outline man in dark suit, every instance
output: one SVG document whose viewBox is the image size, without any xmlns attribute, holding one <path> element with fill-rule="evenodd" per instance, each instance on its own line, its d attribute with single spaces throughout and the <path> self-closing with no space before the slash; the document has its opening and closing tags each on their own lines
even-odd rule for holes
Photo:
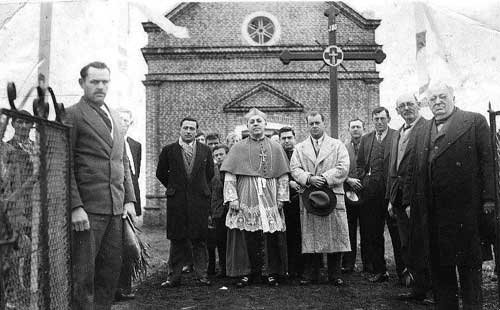
<svg viewBox="0 0 500 310">
<path fill-rule="evenodd" d="M 409 267 L 408 247 L 410 226 L 409 219 L 409 213 L 408 188 L 405 187 L 407 174 L 410 164 L 410 154 L 414 151 L 415 133 L 427 122 L 419 113 L 420 108 L 419 103 L 413 94 L 404 94 L 399 97 L 396 102 L 396 111 L 405 121 L 404 125 L 394 134 L 391 150 L 389 168 L 389 172 L 386 189 L 386 199 L 389 200 L 388 209 L 389 214 L 396 219 L 401 241 L 401 254 L 404 266 L 403 276 L 404 284 L 408 286 L 414 281 L 411 292 L 399 295 L 399 298 L 405 300 L 424 300 L 430 287 L 430 275 L 428 269 L 416 270 Z"/>
<path fill-rule="evenodd" d="M 212 267 L 215 272 L 215 248 L 217 248 L 219 263 L 219 272 L 216 276 L 220 278 L 226 277 L 226 264 L 227 232 L 227 226 L 225 225 L 225 221 L 228 210 L 228 204 L 224 202 L 223 192 L 224 184 L 224 173 L 220 172 L 220 168 L 229 150 L 229 149 L 226 145 L 218 144 L 213 147 L 212 152 L 215 164 L 214 169 L 214 176 L 211 182 L 211 219 L 212 223 L 215 227 L 215 246 L 211 254 L 209 248 L 209 262 L 208 266 L 209 274 Z"/>
<path fill-rule="evenodd" d="M 375 126 L 375 130 L 363 136 L 361 140 L 357 160 L 356 174 L 362 182 L 364 189 L 364 202 L 360 214 L 360 230 L 367 232 L 361 235 L 361 247 L 366 250 L 367 256 L 367 266 L 363 266 L 365 271 L 375 274 L 369 278 L 369 282 L 384 282 L 388 280 L 389 276 L 387 272 L 386 263 L 384 255 L 385 250 L 384 235 L 384 231 L 386 220 L 391 237 L 398 276 L 402 274 L 403 269 L 401 259 L 399 234 L 395 220 L 390 218 L 387 211 L 387 201 L 385 197 L 389 158 L 393 137 L 396 131 L 388 127 L 390 116 L 388 110 L 383 107 L 377 107 L 372 112 L 372 118 Z"/>
<path fill-rule="evenodd" d="M 210 205 L 210 182 L 214 174 L 214 161 L 209 147 L 204 144 L 195 141 L 196 130 L 198 129 L 198 123 L 195 119 L 186 117 L 180 122 L 180 137 L 178 141 L 164 147 L 159 157 L 156 175 L 158 179 L 166 188 L 167 202 L 167 238 L 171 241 L 170 256 L 169 260 L 171 264 L 172 272 L 164 285 L 168 287 L 180 286 L 183 263 L 192 249 L 193 260 L 196 274 L 201 285 L 210 285 L 207 275 L 207 252 L 206 239 L 208 231 L 208 220 Z"/>
<path fill-rule="evenodd" d="M 122 217 L 127 215 L 135 216 L 134 204 L 135 197 L 130 176 L 129 165 L 124 146 L 124 131 L 120 124 L 119 117 L 115 111 L 108 108 L 104 101 L 110 81 L 110 71 L 104 63 L 94 61 L 81 69 L 79 83 L 85 93 L 80 101 L 67 109 L 68 122 L 71 127 L 71 144 L 74 168 L 71 177 L 72 226 L 74 231 L 72 248 L 74 309 L 111 309 L 122 261 Z"/>
<path fill-rule="evenodd" d="M 351 247 L 351 251 L 343 254 L 342 261 L 342 273 L 350 273 L 354 271 L 357 251 L 357 235 L 358 221 L 360 217 L 360 199 L 362 188 L 361 180 L 356 177 L 356 164 L 360 142 L 364 129 L 364 122 L 358 118 L 349 121 L 349 126 L 348 126 L 351 139 L 345 143 L 349 155 L 350 161 L 349 174 L 344 184 L 346 209 L 348 221 L 349 232 L 349 236 Z M 361 251 L 361 255 L 363 266 L 366 266 L 367 261 L 366 257 L 367 255 L 366 250 L 362 248 Z M 364 234 L 365 230 L 361 230 L 360 233 Z M 367 237 L 361 237 L 365 239 Z"/>
<path fill-rule="evenodd" d="M 439 82 L 430 86 L 426 96 L 434 118 L 422 127 L 417 134 L 414 156 L 411 160 L 414 165 L 409 174 L 410 194 L 410 234 L 409 255 L 419 258 L 411 263 L 417 265 L 430 260 L 433 284 L 436 289 L 439 309 L 458 309 L 458 294 L 456 268 L 458 270 L 464 309 L 482 309 L 482 262 L 478 222 L 480 214 L 484 213 L 492 215 L 495 203 L 493 161 L 488 124 L 483 116 L 477 113 L 463 111 L 455 107 L 455 100 L 452 87 Z"/>
<path fill-rule="evenodd" d="M 136 215 L 140 216 L 142 212 L 140 195 L 139 180 L 141 161 L 141 144 L 128 136 L 128 130 L 133 124 L 133 119 L 132 112 L 127 109 L 121 108 L 117 110 L 120 116 L 121 124 L 125 131 L 125 148 L 128 160 L 129 158 L 130 173 L 136 199 L 135 208 Z M 132 292 L 132 270 L 128 270 L 125 265 L 122 264 L 117 292 L 116 291 L 115 298 L 117 301 L 134 299 L 135 296 Z"/>
<path fill-rule="evenodd" d="M 300 217 L 299 194 L 300 186 L 296 181 L 292 179 L 290 174 L 289 179 L 290 202 L 285 202 L 283 210 L 285 215 L 287 247 L 288 263 L 288 272 L 291 279 L 296 278 L 300 279 L 303 277 L 304 269 L 304 264 L 302 252 L 302 242 Z M 290 160 L 294 151 L 296 142 L 295 137 L 295 133 L 292 127 L 285 126 L 279 130 L 279 136 L 280 142 L 287 156 L 288 160 Z"/>
</svg>

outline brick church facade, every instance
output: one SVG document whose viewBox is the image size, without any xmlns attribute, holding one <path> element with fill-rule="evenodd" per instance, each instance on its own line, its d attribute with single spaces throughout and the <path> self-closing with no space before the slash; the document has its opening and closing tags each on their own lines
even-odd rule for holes
<svg viewBox="0 0 500 310">
<path fill-rule="evenodd" d="M 293 52 L 320 52 L 328 43 L 328 20 L 324 15 L 325 10 L 334 5 L 340 12 L 336 19 L 337 29 L 337 44 L 345 51 L 374 51 L 381 46 L 375 43 L 375 31 L 381 20 L 367 19 L 342 2 L 193 2 L 180 4 L 166 15 L 174 24 L 189 28 L 190 39 L 179 39 L 168 35 L 153 23 L 144 23 L 143 26 L 148 35 L 148 44 L 141 50 L 148 65 L 148 73 L 144 82 L 146 89 L 146 189 L 147 199 L 144 223 L 149 224 L 164 224 L 165 200 L 163 186 L 154 178 L 158 157 L 162 147 L 178 139 L 179 123 L 184 116 L 191 116 L 199 121 L 200 129 L 206 133 L 217 132 L 224 138 L 229 132 L 240 131 L 245 128 L 243 116 L 251 107 L 258 107 L 268 114 L 270 128 L 277 129 L 284 125 L 290 125 L 295 129 L 298 142 L 307 136 L 304 117 L 308 111 L 317 110 L 330 117 L 330 88 L 328 67 L 321 69 L 323 61 L 307 61 L 293 62 L 285 66 L 278 57 L 285 48 Z M 379 85 L 382 80 L 377 72 L 375 61 L 344 61 L 338 71 L 338 125 L 339 137 L 343 140 L 347 138 L 347 123 L 351 118 L 360 117 L 369 127 L 371 110 L 379 104 Z M 331 123 L 327 119 L 328 131 Z"/>
</svg>

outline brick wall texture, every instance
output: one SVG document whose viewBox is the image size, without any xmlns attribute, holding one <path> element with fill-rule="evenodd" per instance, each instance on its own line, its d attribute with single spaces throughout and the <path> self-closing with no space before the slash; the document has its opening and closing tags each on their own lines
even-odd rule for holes
<svg viewBox="0 0 500 310">
<path fill-rule="evenodd" d="M 303 111 L 287 110 L 268 112 L 270 118 L 295 128 L 298 142 L 307 137 L 304 118 L 308 111 L 317 110 L 327 116 L 328 132 L 330 128 L 330 86 L 328 68 L 321 69 L 323 61 L 293 62 L 284 66 L 278 56 L 284 48 L 294 51 L 323 51 L 314 41 L 328 46 L 327 18 L 323 14 L 333 3 L 308 1 L 304 2 L 258 2 L 252 3 L 224 2 L 190 3 L 171 18 L 176 25 L 188 27 L 191 37 L 188 39 L 177 39 L 161 31 L 152 24 L 145 24 L 144 28 L 148 35 L 148 43 L 142 51 L 148 64 L 148 73 L 144 82 L 146 86 L 146 192 L 148 196 L 144 220 L 145 225 L 163 225 L 165 221 L 165 210 L 164 187 L 156 180 L 155 173 L 159 153 L 164 146 L 178 139 L 179 121 L 187 115 L 199 120 L 200 129 L 206 133 L 217 132 L 223 137 L 243 123 L 242 118 L 245 112 L 223 112 L 224 107 L 262 83 L 285 95 L 303 107 Z M 347 124 L 351 118 L 360 117 L 370 126 L 370 111 L 379 104 L 379 86 L 380 80 L 374 61 L 344 61 L 338 73 L 339 114 L 338 127 L 340 140 L 348 139 Z M 365 50 L 375 47 L 375 27 L 366 27 L 359 21 L 364 19 L 352 11 L 341 9 L 336 19 L 337 27 L 337 43 L 345 50 Z M 255 46 L 246 41 L 242 33 L 242 24 L 248 15 L 260 11 L 274 15 L 281 30 L 280 38 L 271 46 Z M 245 107 L 272 102 L 273 93 L 259 92 L 238 103 Z M 282 98 L 275 97 L 277 107 L 286 104 Z"/>
</svg>

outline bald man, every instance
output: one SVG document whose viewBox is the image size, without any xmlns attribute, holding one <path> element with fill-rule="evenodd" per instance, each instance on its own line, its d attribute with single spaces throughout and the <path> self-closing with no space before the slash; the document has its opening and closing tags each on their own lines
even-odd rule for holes
<svg viewBox="0 0 500 310">
<path fill-rule="evenodd" d="M 483 213 L 492 216 L 495 198 L 492 153 L 489 128 L 485 117 L 477 113 L 464 111 L 456 107 L 453 88 L 441 82 L 430 86 L 427 95 L 428 103 L 434 117 L 416 133 L 415 150 L 410 161 L 414 167 L 410 170 L 410 217 L 411 225 L 409 255 L 418 255 L 431 263 L 433 285 L 436 289 L 439 309 L 458 309 L 458 287 L 456 269 L 458 271 L 464 309 L 482 309 L 482 260 L 478 222 L 479 216 Z"/>
</svg>

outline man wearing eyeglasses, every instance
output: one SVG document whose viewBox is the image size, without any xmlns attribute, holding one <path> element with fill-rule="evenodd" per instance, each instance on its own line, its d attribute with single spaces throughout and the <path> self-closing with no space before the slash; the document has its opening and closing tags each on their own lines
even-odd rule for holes
<svg viewBox="0 0 500 310">
<path fill-rule="evenodd" d="M 414 263 L 410 265 L 415 267 L 410 268 L 408 252 L 408 247 L 410 227 L 410 211 L 408 189 L 405 185 L 408 169 L 410 165 L 410 156 L 414 149 L 415 133 L 428 121 L 420 116 L 420 106 L 416 97 L 412 94 L 403 94 L 396 100 L 396 111 L 402 117 L 405 122 L 403 125 L 393 137 L 389 165 L 389 169 L 386 190 L 386 198 L 389 202 L 388 207 L 389 214 L 396 219 L 401 241 L 401 255 L 405 268 L 402 274 L 403 285 L 410 286 L 414 281 L 411 291 L 398 296 L 399 299 L 421 301 L 425 299 L 426 293 L 430 288 L 429 272 L 425 262 L 420 262 L 417 269 Z M 418 260 L 419 256 L 411 257 L 412 260 Z"/>
</svg>

